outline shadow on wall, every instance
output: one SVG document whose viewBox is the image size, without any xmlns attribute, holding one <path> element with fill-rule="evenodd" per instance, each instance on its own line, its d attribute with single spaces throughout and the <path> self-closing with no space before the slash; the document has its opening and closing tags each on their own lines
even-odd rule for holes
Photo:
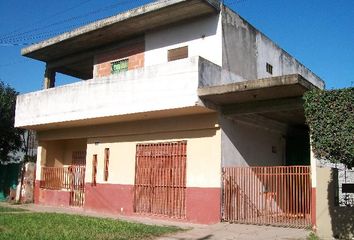
<svg viewBox="0 0 354 240">
<path fill-rule="evenodd" d="M 354 239 L 354 207 L 342 207 L 338 206 L 338 202 L 336 200 L 336 191 L 338 188 L 338 173 L 337 169 L 331 169 L 331 177 L 328 185 L 327 192 L 329 207 L 329 211 L 331 219 L 331 224 L 334 238 L 345 239 Z"/>
<path fill-rule="evenodd" d="M 263 127 L 249 125 L 242 122 L 229 119 L 225 117 L 220 117 L 220 123 L 222 127 L 222 167 L 249 166 L 273 166 L 284 165 L 285 151 L 285 140 L 282 134 L 277 132 L 267 130 Z"/>
</svg>

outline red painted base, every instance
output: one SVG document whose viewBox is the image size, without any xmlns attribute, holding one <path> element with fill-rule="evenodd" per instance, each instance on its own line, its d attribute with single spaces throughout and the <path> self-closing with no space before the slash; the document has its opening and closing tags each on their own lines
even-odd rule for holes
<svg viewBox="0 0 354 240">
<path fill-rule="evenodd" d="M 85 201 L 84 208 L 95 211 L 120 214 L 127 215 L 131 215 L 133 212 L 133 201 L 134 197 L 133 186 L 131 185 L 107 184 L 98 184 L 95 186 L 91 186 L 91 184 L 85 184 Z"/>
<path fill-rule="evenodd" d="M 152 218 L 165 219 L 170 219 L 166 217 L 137 214 L 133 212 L 134 194 L 134 185 L 106 184 L 97 184 L 96 186 L 92 186 L 89 182 L 85 186 L 85 198 L 84 209 L 91 211 L 108 213 L 120 215 L 132 215 Z M 183 221 L 204 224 L 211 224 L 220 222 L 221 217 L 220 213 L 221 199 L 221 188 L 187 188 L 186 193 L 186 219 L 181 220 Z M 36 204 L 50 205 L 67 207 L 69 205 L 70 193 L 65 191 L 49 190 L 39 188 L 40 182 L 36 180 L 35 187 L 35 194 L 34 198 Z M 171 220 L 176 221 L 176 219 L 172 219 Z"/>
<path fill-rule="evenodd" d="M 186 197 L 186 201 L 187 221 L 190 222 L 205 224 L 212 224 L 220 222 L 221 218 L 221 188 L 187 188 Z"/>
</svg>

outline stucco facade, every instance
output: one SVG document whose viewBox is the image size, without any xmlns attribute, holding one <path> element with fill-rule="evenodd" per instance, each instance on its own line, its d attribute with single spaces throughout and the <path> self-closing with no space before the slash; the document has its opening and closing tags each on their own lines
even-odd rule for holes
<svg viewBox="0 0 354 240">
<path fill-rule="evenodd" d="M 80 199 L 83 209 L 129 215 L 139 214 L 136 209 L 138 191 L 138 145 L 162 146 L 171 143 L 183 143 L 186 147 L 185 151 L 164 153 L 159 147 L 147 150 L 146 161 L 175 161 L 179 157 L 182 163 L 185 159 L 185 173 L 169 175 L 169 181 L 178 175 L 183 194 L 175 191 L 175 182 L 170 187 L 183 207 L 182 220 L 199 223 L 215 223 L 221 221 L 223 210 L 223 168 L 232 167 L 311 165 L 312 209 L 302 216 L 312 214 L 312 224 L 316 226 L 316 162 L 310 155 L 310 147 L 308 143 L 308 129 L 305 123 L 301 98 L 304 92 L 311 89 L 325 87 L 322 80 L 233 11 L 215 0 L 203 1 L 170 0 L 153 3 L 83 27 L 22 50 L 23 55 L 46 62 L 45 86 L 50 87 L 39 91 L 20 95 L 17 99 L 15 126 L 37 130 L 39 142 L 37 160 L 37 180 L 35 198 L 37 203 L 69 206 L 75 191 L 61 188 L 61 181 L 56 181 L 57 189 L 45 188 L 44 167 L 66 167 L 65 173 L 74 176 L 76 167 L 71 165 L 74 152 L 86 152 L 84 171 Z M 55 85 L 55 71 L 78 77 L 84 81 L 62 86 L 51 87 Z M 121 72 L 113 74 L 113 63 L 122 59 L 127 61 L 127 67 Z M 163 179 L 163 173 L 155 174 L 149 181 Z M 168 55 L 174 53 L 174 59 L 170 61 Z M 156 201 L 165 201 L 160 196 Z"/>
</svg>

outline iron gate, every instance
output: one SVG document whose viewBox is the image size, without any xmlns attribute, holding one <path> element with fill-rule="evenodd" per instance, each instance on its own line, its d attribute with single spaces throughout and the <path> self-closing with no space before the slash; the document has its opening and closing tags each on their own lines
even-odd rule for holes
<svg viewBox="0 0 354 240">
<path fill-rule="evenodd" d="M 180 141 L 178 142 L 157 143 L 149 144 L 138 144 L 136 150 L 136 163 L 135 184 L 134 207 L 134 211 L 138 213 L 162 215 L 165 216 L 179 218 L 185 218 L 186 210 L 185 202 L 186 180 L 186 151 L 187 141 Z"/>
<path fill-rule="evenodd" d="M 273 167 L 237 167 L 223 168 L 223 196 L 222 217 L 224 221 L 239 223 L 268 225 L 306 228 L 311 226 L 311 191 L 310 166 L 275 166 Z"/>
</svg>

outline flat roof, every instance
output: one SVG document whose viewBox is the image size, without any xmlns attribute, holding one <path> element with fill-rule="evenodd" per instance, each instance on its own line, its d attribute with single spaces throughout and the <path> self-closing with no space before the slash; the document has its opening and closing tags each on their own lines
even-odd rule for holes
<svg viewBox="0 0 354 240">
<path fill-rule="evenodd" d="M 218 12 L 220 11 L 220 4 L 219 0 L 160 0 L 119 14 L 81 27 L 22 49 L 21 54 L 28 57 L 46 62 L 62 58 L 62 57 L 81 52 L 101 46 L 106 45 L 118 40 L 122 40 L 134 36 L 140 35 L 147 31 L 174 23 L 201 16 Z"/>
</svg>

